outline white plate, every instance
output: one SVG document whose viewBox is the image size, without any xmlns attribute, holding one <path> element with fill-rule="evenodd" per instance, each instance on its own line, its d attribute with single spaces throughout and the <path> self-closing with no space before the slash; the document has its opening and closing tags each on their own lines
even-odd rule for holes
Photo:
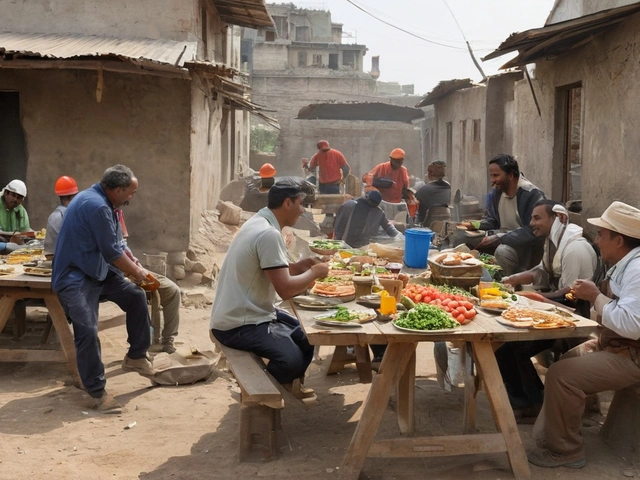
<svg viewBox="0 0 640 480">
<path fill-rule="evenodd" d="M 374 313 L 357 310 L 350 310 L 350 311 L 366 315 L 359 319 L 351 320 L 347 322 L 344 322 L 330 318 L 334 316 L 337 310 L 333 310 L 324 314 L 319 315 L 313 318 L 317 321 L 327 321 L 338 324 L 351 323 L 355 323 L 359 324 L 376 318 L 378 316 Z"/>
<path fill-rule="evenodd" d="M 393 323 L 394 327 L 402 331 L 410 332 L 412 333 L 429 334 L 436 333 L 451 332 L 455 331 L 460 327 L 456 327 L 447 329 L 425 330 L 412 329 L 398 326 L 394 321 Z"/>
<path fill-rule="evenodd" d="M 531 328 L 533 324 L 533 321 L 517 322 L 515 322 L 507 320 L 500 316 L 496 317 L 496 319 L 499 323 L 505 326 L 511 327 L 514 328 Z"/>
<path fill-rule="evenodd" d="M 363 326 L 356 321 L 352 321 L 344 322 L 329 320 L 316 319 L 315 322 L 316 324 L 324 326 L 336 327 L 347 328 L 357 328 Z"/>
</svg>

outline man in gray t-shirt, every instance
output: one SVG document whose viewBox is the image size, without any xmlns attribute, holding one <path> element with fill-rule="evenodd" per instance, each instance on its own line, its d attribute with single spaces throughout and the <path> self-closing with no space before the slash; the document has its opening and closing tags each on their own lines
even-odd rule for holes
<svg viewBox="0 0 640 480">
<path fill-rule="evenodd" d="M 293 226 L 304 210 L 302 202 L 305 196 L 303 180 L 292 177 L 277 182 L 270 188 L 268 196 L 268 207 L 263 208 L 244 224 L 230 245 L 219 275 L 216 296 L 211 313 L 210 328 L 217 340 L 229 347 L 252 352 L 270 360 L 267 369 L 281 384 L 287 384 L 303 376 L 312 359 L 313 350 L 295 317 L 275 308 L 276 294 L 284 300 L 304 292 L 313 280 L 327 276 L 328 264 L 309 258 L 289 265 L 285 244 L 280 230 L 286 226 Z"/>
<path fill-rule="evenodd" d="M 61 176 L 57 180 L 53 189 L 60 199 L 60 204 L 51 214 L 48 219 L 46 229 L 46 235 L 44 241 L 44 255 L 52 257 L 55 249 L 55 244 L 62 225 L 63 219 L 68 206 L 73 198 L 78 194 L 79 190 L 76 182 L 72 177 L 66 176 Z"/>
</svg>

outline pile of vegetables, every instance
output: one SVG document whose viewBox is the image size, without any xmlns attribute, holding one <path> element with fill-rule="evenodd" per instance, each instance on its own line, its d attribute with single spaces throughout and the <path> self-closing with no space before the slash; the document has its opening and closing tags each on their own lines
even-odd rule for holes
<svg viewBox="0 0 640 480">
<path fill-rule="evenodd" d="M 439 307 L 433 305 L 419 304 L 412 309 L 401 313 L 395 323 L 398 327 L 420 330 L 433 330 L 448 329 L 458 327 L 459 323 L 453 319 Z"/>
<path fill-rule="evenodd" d="M 486 253 L 481 253 L 478 259 L 483 263 L 483 267 L 487 269 L 488 273 L 490 274 L 493 279 L 495 279 L 497 274 L 502 271 L 502 267 L 496 263 L 496 260 L 494 256 Z"/>
<path fill-rule="evenodd" d="M 357 319 L 358 315 L 353 313 L 345 307 L 339 306 L 338 305 L 336 313 L 327 318 L 335 321 L 348 322 Z"/>
<path fill-rule="evenodd" d="M 341 240 L 321 239 L 315 239 L 308 245 L 311 247 L 324 250 L 333 250 L 343 248 L 345 247 L 345 243 Z"/>
<path fill-rule="evenodd" d="M 431 285 L 427 286 L 415 284 L 409 284 L 403 289 L 402 294 L 412 301 L 416 303 L 416 308 L 422 304 L 429 304 L 451 315 L 451 317 L 461 324 L 465 324 L 471 321 L 477 314 L 473 303 L 470 301 L 473 297 L 468 293 L 463 290 L 456 287 L 438 286 Z"/>
</svg>

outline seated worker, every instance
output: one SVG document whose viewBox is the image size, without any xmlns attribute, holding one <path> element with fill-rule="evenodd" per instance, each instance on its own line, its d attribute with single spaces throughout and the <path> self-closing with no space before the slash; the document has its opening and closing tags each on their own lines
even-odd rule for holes
<svg viewBox="0 0 640 480">
<path fill-rule="evenodd" d="M 446 173 L 446 163 L 442 161 L 436 160 L 428 165 L 427 170 L 427 183 L 418 189 L 415 196 L 419 203 L 418 208 L 418 223 L 423 223 L 429 210 L 432 206 L 448 206 L 451 200 L 451 184 L 443 179 Z"/>
<path fill-rule="evenodd" d="M 66 176 L 60 176 L 57 180 L 54 187 L 55 194 L 60 198 L 60 205 L 52 212 L 48 218 L 46 229 L 46 235 L 44 241 L 44 255 L 49 259 L 53 258 L 53 254 L 55 249 L 55 244 L 62 224 L 63 218 L 69 204 L 79 191 L 76 181 L 72 177 Z"/>
<path fill-rule="evenodd" d="M 530 224 L 536 237 L 545 239 L 543 259 L 539 265 L 530 270 L 503 278 L 502 283 L 514 286 L 533 283 L 534 285 L 545 286 L 551 291 L 540 293 L 544 296 L 555 301 L 563 301 L 565 294 L 570 292 L 571 286 L 578 278 L 591 279 L 594 275 L 597 263 L 597 256 L 592 246 L 582 235 L 583 229 L 576 225 L 567 223 L 566 210 L 557 202 L 545 199 L 538 202 L 533 210 Z M 552 347 L 555 339 L 543 340 L 508 342 L 501 346 L 495 353 L 505 386 L 518 423 L 533 423 L 542 405 L 544 393 L 544 387 L 531 360 L 532 357 Z M 588 307 L 582 313 L 588 316 Z"/>
<path fill-rule="evenodd" d="M 381 228 L 391 237 L 397 237 L 402 238 L 402 234 L 390 223 L 385 214 L 379 207 L 382 197 L 381 193 L 376 190 L 372 190 L 363 197 L 356 200 L 348 200 L 340 207 L 337 213 L 334 226 L 334 238 L 340 240 L 344 241 L 353 248 L 358 248 L 370 243 L 370 238 L 376 236 Z"/>
<path fill-rule="evenodd" d="M 368 173 L 363 175 L 362 180 L 366 187 L 366 192 L 375 189 L 379 190 L 382 195 L 382 200 L 391 203 L 399 203 L 408 196 L 409 180 L 409 175 L 407 169 L 403 165 L 405 154 L 404 150 L 395 147 L 390 154 L 389 161 L 377 165 Z"/>
<path fill-rule="evenodd" d="M 326 140 L 322 140 L 317 143 L 318 152 L 312 157 L 308 166 L 308 170 L 312 171 L 318 168 L 318 178 L 319 192 L 322 194 L 340 194 L 340 183 L 350 174 L 350 167 L 342 153 L 335 149 L 330 148 L 329 144 Z"/>
<path fill-rule="evenodd" d="M 153 274 L 159 282 L 158 292 L 163 312 L 163 327 L 160 338 L 162 346 L 162 351 L 170 354 L 176 351 L 174 344 L 178 331 L 180 319 L 179 316 L 179 311 L 181 304 L 181 295 L 179 287 L 172 281 L 164 275 L 154 272 Z M 131 261 L 138 266 L 142 267 L 141 263 L 133 254 L 127 243 L 128 233 L 124 219 L 124 212 L 120 209 L 116 210 L 119 221 L 118 240 L 124 251 Z"/>
<path fill-rule="evenodd" d="M 217 340 L 229 347 L 252 352 L 269 360 L 267 370 L 280 383 L 286 385 L 303 377 L 313 357 L 314 348 L 309 342 L 297 319 L 285 312 L 275 308 L 276 296 L 286 300 L 304 292 L 315 279 L 326 277 L 328 273 L 328 265 L 313 258 L 307 258 L 295 263 L 289 263 L 285 244 L 281 231 L 284 226 L 293 226 L 304 210 L 303 203 L 307 188 L 306 183 L 302 178 L 291 177 L 275 183 L 268 192 L 268 206 L 260 210 L 242 226 L 231 243 L 220 271 L 217 292 L 211 313 L 210 330 Z"/>
<path fill-rule="evenodd" d="M 267 189 L 271 187 L 274 182 L 274 178 L 276 174 L 276 170 L 274 166 L 270 163 L 264 163 L 259 170 L 259 174 L 261 181 L 261 188 Z"/>
<path fill-rule="evenodd" d="M 32 231 L 30 227 L 28 214 L 22 204 L 27 194 L 27 189 L 25 183 L 20 180 L 14 179 L 5 186 L 1 193 L 0 200 L 0 231 L 11 234 L 18 232 L 28 232 Z"/>
<path fill-rule="evenodd" d="M 496 262 L 501 266 L 505 276 L 527 270 L 537 263 L 542 252 L 542 239 L 535 236 L 530 225 L 531 216 L 535 203 L 544 198 L 544 194 L 521 174 L 518 163 L 512 155 L 499 154 L 489 162 L 489 174 L 494 190 L 488 195 L 486 216 L 479 224 L 478 229 L 487 230 L 500 230 L 506 232 L 486 236 L 474 247 L 480 251 L 490 252 L 495 249 Z M 471 229 L 474 225 L 466 221 L 463 225 Z"/>
<path fill-rule="evenodd" d="M 605 211 L 601 217 L 588 219 L 589 223 L 599 228 L 594 242 L 601 252 L 602 261 L 609 267 L 606 280 L 599 287 L 593 282 L 585 279 L 575 280 L 573 287 L 576 298 L 588 301 L 593 306 L 598 316 L 596 321 L 602 326 L 597 339 L 588 341 L 571 350 L 550 366 L 545 378 L 545 392 L 542 410 L 533 428 L 532 435 L 539 447 L 527 452 L 529 462 L 540 467 L 564 467 L 580 468 L 586 464 L 585 449 L 581 428 L 586 396 L 605 391 L 614 391 L 639 383 L 640 377 L 640 210 L 616 200 Z"/>
</svg>

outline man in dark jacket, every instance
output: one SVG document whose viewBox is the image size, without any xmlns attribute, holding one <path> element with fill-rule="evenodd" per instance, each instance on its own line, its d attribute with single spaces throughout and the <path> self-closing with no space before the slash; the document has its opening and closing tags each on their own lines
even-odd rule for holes
<svg viewBox="0 0 640 480">
<path fill-rule="evenodd" d="M 427 183 L 418 189 L 414 197 L 419 201 L 418 212 L 418 221 L 421 225 L 432 206 L 448 206 L 451 200 L 451 184 L 443 179 L 446 172 L 446 162 L 437 160 L 428 165 L 427 170 Z"/>
<path fill-rule="evenodd" d="M 511 275 L 529 269 L 540 261 L 543 247 L 543 240 L 538 238 L 534 235 L 530 224 L 533 208 L 538 201 L 545 198 L 543 192 L 521 175 L 517 161 L 511 155 L 501 154 L 493 158 L 489 163 L 489 174 L 494 190 L 489 194 L 485 217 L 477 228 L 484 230 L 498 230 L 502 232 L 487 236 L 475 247 L 481 251 L 492 251 L 495 247 L 495 255 L 497 263 L 502 267 L 504 275 Z"/>
</svg>

